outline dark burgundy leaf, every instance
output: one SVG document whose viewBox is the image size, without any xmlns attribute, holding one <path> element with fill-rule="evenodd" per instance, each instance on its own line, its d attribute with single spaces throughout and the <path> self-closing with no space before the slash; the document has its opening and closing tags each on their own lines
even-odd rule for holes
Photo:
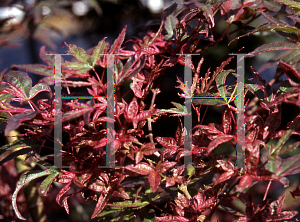
<svg viewBox="0 0 300 222">
<path fill-rule="evenodd" d="M 208 154 L 212 152 L 217 146 L 221 144 L 229 141 L 235 137 L 231 135 L 221 135 L 215 138 L 215 139 L 211 141 L 209 145 L 207 150 Z"/>
<path fill-rule="evenodd" d="M 160 173 L 164 173 L 165 172 L 169 169 L 173 167 L 177 164 L 177 162 L 173 162 L 165 161 L 166 162 L 159 163 L 156 167 L 156 168 Z"/>
<path fill-rule="evenodd" d="M 230 179 L 232 176 L 233 174 L 234 176 L 234 172 L 235 171 L 231 170 L 229 171 L 228 171 L 222 174 L 215 180 L 213 185 L 215 186 L 220 183 Z"/>
<path fill-rule="evenodd" d="M 102 194 L 100 194 L 100 195 L 97 202 L 96 206 L 93 213 L 91 217 L 91 219 L 94 219 L 104 208 L 108 200 L 108 196 L 106 194 L 105 196 Z"/>
<path fill-rule="evenodd" d="M 70 190 L 72 183 L 71 181 L 67 183 L 58 193 L 56 197 L 56 201 L 60 206 L 60 200 L 63 195 L 69 190 Z"/>
<path fill-rule="evenodd" d="M 228 107 L 224 112 L 222 117 L 223 117 L 222 125 L 223 129 L 223 132 L 226 134 L 230 134 L 232 130 L 232 120 L 231 111 Z"/>
<path fill-rule="evenodd" d="M 286 76 L 287 76 L 288 80 L 292 86 L 299 86 L 300 84 L 300 75 L 299 73 L 295 68 L 288 64 L 284 62 L 280 61 L 279 63 L 279 67 L 282 69 Z"/>
<path fill-rule="evenodd" d="M 295 199 L 295 196 L 300 196 L 300 185 L 298 185 L 298 186 L 294 191 L 290 191 L 290 192 Z"/>
<path fill-rule="evenodd" d="M 134 172 L 135 172 L 142 175 L 146 175 L 151 174 L 149 173 L 153 171 L 153 168 L 149 165 L 146 163 L 140 163 L 136 165 L 134 165 L 132 164 L 125 167 L 126 169 L 131 171 Z"/>
<path fill-rule="evenodd" d="M 12 116 L 7 119 L 7 125 L 5 131 L 5 136 L 8 136 L 10 132 L 16 129 L 20 126 L 22 122 L 26 120 L 30 120 L 34 118 L 36 116 L 37 112 L 31 111 L 27 112 L 18 114 Z"/>
<path fill-rule="evenodd" d="M 239 184 L 236 189 L 237 192 L 243 192 L 244 189 L 249 188 L 250 188 L 252 183 L 252 179 L 250 175 L 245 175 L 241 177 Z"/>
<path fill-rule="evenodd" d="M 126 104 L 125 111 L 125 115 L 127 119 L 131 120 L 136 117 L 136 116 L 138 112 L 139 106 L 135 97 L 133 99 L 128 106 Z"/>
<path fill-rule="evenodd" d="M 154 139 L 156 139 L 158 143 L 160 143 L 163 147 L 173 149 L 177 149 L 178 147 L 176 142 L 174 138 L 170 137 L 157 137 Z"/>
</svg>

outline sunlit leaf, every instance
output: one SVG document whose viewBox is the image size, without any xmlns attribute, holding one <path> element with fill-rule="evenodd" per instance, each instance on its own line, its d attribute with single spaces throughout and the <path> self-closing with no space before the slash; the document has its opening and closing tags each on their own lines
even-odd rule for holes
<svg viewBox="0 0 300 222">
<path fill-rule="evenodd" d="M 165 37 L 166 40 L 172 39 L 170 38 L 174 37 L 174 35 L 173 30 L 175 29 L 178 22 L 178 19 L 172 14 L 170 14 L 166 19 L 164 26 L 168 34 Z"/>
<path fill-rule="evenodd" d="M 16 188 L 12 196 L 12 206 L 17 217 L 22 220 L 26 220 L 20 213 L 17 207 L 17 195 L 21 188 L 27 183 L 37 178 L 51 174 L 52 173 L 48 170 L 44 171 L 38 172 L 32 172 L 24 174 L 21 176 L 16 186 Z"/>
<path fill-rule="evenodd" d="M 43 91 L 46 91 L 50 93 L 50 97 L 52 97 L 52 93 L 51 88 L 47 85 L 43 83 L 39 83 L 37 84 L 33 87 L 31 89 L 29 92 L 29 97 L 30 99 L 34 98 L 37 94 Z"/>
<path fill-rule="evenodd" d="M 118 53 L 125 38 L 127 27 L 127 25 L 126 25 L 118 37 L 114 42 L 110 49 L 109 54 L 118 54 Z"/>
</svg>

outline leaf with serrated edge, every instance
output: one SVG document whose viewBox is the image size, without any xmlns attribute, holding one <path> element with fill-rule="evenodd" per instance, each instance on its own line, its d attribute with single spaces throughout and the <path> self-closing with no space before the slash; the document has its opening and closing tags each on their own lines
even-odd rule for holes
<svg viewBox="0 0 300 222">
<path fill-rule="evenodd" d="M 125 38 L 127 27 L 127 25 L 126 25 L 119 36 L 118 37 L 114 42 L 110 49 L 109 54 L 117 54 L 120 49 L 123 42 Z"/>
<path fill-rule="evenodd" d="M 153 172 L 153 168 L 149 165 L 146 163 L 140 163 L 136 165 L 134 165 L 132 164 L 125 167 L 126 169 L 139 174 L 144 175 L 148 175 L 152 170 Z"/>
<path fill-rule="evenodd" d="M 22 175 L 19 180 L 16 186 L 16 188 L 12 196 L 12 206 L 18 218 L 22 220 L 26 220 L 20 213 L 17 207 L 17 201 L 16 203 L 17 197 L 17 195 L 20 190 L 24 185 L 25 184 L 37 178 L 51 174 L 52 173 L 48 170 L 40 172 L 37 172 L 39 173 L 33 172 L 25 174 Z"/>
<path fill-rule="evenodd" d="M 294 43 L 288 42 L 274 42 L 272 43 L 268 43 L 261 46 L 257 48 L 253 51 L 247 55 L 246 54 L 245 58 L 250 57 L 252 57 L 260 54 L 266 52 L 270 51 L 283 50 L 299 50 L 300 48 L 300 46 Z"/>
<path fill-rule="evenodd" d="M 47 85 L 43 83 L 40 83 L 36 84 L 34 87 L 33 86 L 29 92 L 29 98 L 31 99 L 37 95 L 39 93 L 43 91 L 46 91 L 50 93 L 50 97 L 52 97 L 52 93 L 51 88 Z"/>
<path fill-rule="evenodd" d="M 225 84 L 226 78 L 229 73 L 235 71 L 233 70 L 225 70 L 223 71 L 217 75 L 217 76 L 215 80 L 216 80 L 217 87 L 221 97 L 227 102 L 228 101 L 226 97 L 225 86 Z"/>
<path fill-rule="evenodd" d="M 166 19 L 164 26 L 168 34 L 165 37 L 166 40 L 170 39 L 173 35 L 173 30 L 175 29 L 178 22 L 178 20 L 174 15 L 170 14 Z"/>
<path fill-rule="evenodd" d="M 31 90 L 32 85 L 32 81 L 30 77 L 25 73 L 20 71 L 12 71 L 3 76 L 5 80 L 13 85 L 18 88 L 21 89 L 25 96 L 28 97 L 29 93 L 30 88 Z"/>
<path fill-rule="evenodd" d="M 74 44 L 69 44 L 68 46 L 68 44 L 64 42 L 65 45 L 69 48 L 68 53 L 72 55 L 74 57 L 75 57 L 78 62 L 85 63 L 91 65 L 90 57 L 89 57 L 84 49 L 80 47 L 78 47 Z"/>
<path fill-rule="evenodd" d="M 91 57 L 92 66 L 96 66 L 95 65 L 97 62 L 98 58 L 102 58 L 100 57 L 104 56 L 99 54 L 103 54 L 108 45 L 109 44 L 105 42 L 105 39 L 107 38 L 102 39 L 104 40 L 99 41 L 98 45 L 95 47 L 94 47 Z"/>
<path fill-rule="evenodd" d="M 46 196 L 51 184 L 53 181 L 60 173 L 58 170 L 49 169 L 49 173 L 50 172 L 52 173 L 45 179 L 43 181 L 40 186 L 40 190 L 42 195 Z"/>
</svg>

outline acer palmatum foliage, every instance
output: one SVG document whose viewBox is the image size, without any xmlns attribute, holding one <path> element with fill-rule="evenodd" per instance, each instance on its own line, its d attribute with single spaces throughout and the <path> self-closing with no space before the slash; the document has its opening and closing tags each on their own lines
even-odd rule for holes
<svg viewBox="0 0 300 222">
<path fill-rule="evenodd" d="M 30 171 L 22 175 L 11 198 L 14 211 L 18 219 L 25 219 L 18 209 L 18 193 L 23 186 L 34 179 L 46 176 L 39 188 L 41 194 L 46 195 L 56 183 L 64 184 L 56 195 L 56 202 L 69 213 L 69 197 L 80 193 L 84 199 L 92 199 L 97 202 L 91 218 L 114 221 L 159 221 L 210 221 L 223 210 L 231 221 L 280 221 L 292 219 L 298 213 L 293 209 L 283 211 L 284 199 L 288 196 L 299 197 L 299 187 L 289 193 L 282 193 L 274 200 L 268 198 L 270 183 L 280 183 L 284 188 L 289 186 L 288 176 L 300 173 L 300 154 L 286 155 L 299 147 L 299 142 L 286 143 L 291 136 L 300 134 L 300 115 L 295 115 L 287 124 L 282 122 L 283 104 L 300 105 L 300 59 L 299 3 L 295 1 L 241 1 L 227 1 L 187 2 L 182 5 L 175 3 L 163 12 L 165 16 L 158 30 L 151 29 L 142 37 L 137 37 L 127 40 L 133 43 L 132 49 L 125 47 L 126 26 L 111 46 L 105 38 L 88 53 L 76 45 L 65 43 L 73 60 L 62 63 L 62 87 L 66 88 L 68 93 L 62 96 L 87 96 L 70 92 L 73 87 L 87 88 L 87 94 L 95 98 L 83 102 L 75 98 L 62 100 L 62 132 L 69 135 L 69 140 L 62 144 L 63 166 L 71 166 L 68 170 L 53 166 L 54 155 L 42 156 L 39 151 L 46 149 L 46 142 L 53 139 L 55 116 L 55 102 L 51 87 L 55 83 L 53 75 L 55 62 L 43 46 L 40 50 L 40 57 L 46 64 L 11 65 L 13 69 L 4 74 L 1 83 L 1 128 L 5 135 L 21 127 L 25 132 L 14 142 L 1 147 L 1 154 L 8 153 L 1 161 L 1 165 L 12 159 L 25 154 L 40 167 L 38 172 Z M 205 56 L 196 65 L 190 60 L 185 60 L 184 53 L 198 53 L 209 49 L 233 34 L 239 34 L 230 43 L 256 32 L 276 32 L 284 37 L 286 41 L 266 43 L 247 53 L 246 58 L 253 57 L 265 52 L 280 50 L 276 55 L 261 67 L 259 71 L 277 65 L 276 75 L 269 83 L 252 67 L 253 79 L 245 79 L 245 170 L 235 167 L 237 135 L 237 120 L 236 81 L 228 83 L 229 76 L 235 76 L 236 70 L 225 68 L 233 63 L 234 55 L 227 58 L 214 70 L 203 70 L 202 65 L 205 61 Z M 190 136 L 183 124 L 183 117 L 189 115 L 183 103 L 172 101 L 168 109 L 159 109 L 155 98 L 165 95 L 160 81 L 168 69 L 179 64 L 192 70 L 192 85 L 188 86 L 177 76 L 178 98 L 192 98 L 193 129 Z M 163 115 L 179 123 L 173 136 L 164 136 L 152 131 L 152 124 L 159 124 Z M 204 118 L 209 117 L 208 106 L 222 110 L 222 122 L 203 124 Z M 114 84 L 114 119 L 106 116 L 110 98 L 105 91 Z M 252 191 L 256 185 L 269 182 L 259 203 L 254 203 Z M 106 147 L 114 144 L 115 168 L 97 168 L 108 165 Z M 106 71 L 114 54 L 114 83 L 106 81 Z M 219 38 L 214 37 L 214 27 L 221 19 L 227 27 Z M 27 72 L 45 76 L 34 87 Z M 269 22 L 252 27 L 252 21 L 261 22 L 260 16 Z M 183 161 L 187 155 L 193 159 L 187 169 Z M 190 150 L 185 149 L 184 142 L 192 137 Z M 278 19 L 279 14 L 289 18 L 289 24 Z M 106 123 L 114 123 L 114 130 L 106 130 Z M 123 91 L 129 86 L 131 94 Z M 5 186 L 6 181 L 1 181 L 0 186 Z M 223 17 L 216 21 L 218 13 Z M 282 80 L 280 76 L 285 76 L 287 80 Z M 44 164 L 52 167 L 45 169 Z"/>
</svg>

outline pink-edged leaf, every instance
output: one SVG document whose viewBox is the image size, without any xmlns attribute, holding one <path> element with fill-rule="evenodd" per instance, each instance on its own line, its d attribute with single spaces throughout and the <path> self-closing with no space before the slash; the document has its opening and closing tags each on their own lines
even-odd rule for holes
<svg viewBox="0 0 300 222">
<path fill-rule="evenodd" d="M 43 46 L 40 49 L 39 53 L 39 57 L 46 63 L 47 63 L 48 66 L 53 67 L 54 67 L 54 65 L 55 61 L 53 56 L 49 55 L 47 55 L 47 53 L 45 49 L 47 47 Z"/>
<path fill-rule="evenodd" d="M 104 56 L 99 54 L 104 54 L 105 48 L 106 50 L 108 46 L 109 48 L 109 44 L 105 42 L 106 36 L 104 39 L 98 42 L 97 46 L 94 47 L 92 52 L 91 59 L 92 66 L 95 66 L 97 62 L 98 58 L 100 58 Z"/>
<path fill-rule="evenodd" d="M 149 118 L 157 112 L 157 110 L 155 109 L 151 109 L 149 110 L 140 112 L 136 117 L 135 119 L 138 121 L 144 120 Z"/>
<path fill-rule="evenodd" d="M 38 172 L 33 172 L 25 174 L 22 175 L 17 183 L 16 188 L 12 196 L 12 206 L 17 217 L 22 220 L 26 220 L 20 213 L 17 207 L 17 195 L 21 188 L 27 183 L 37 178 L 51 174 L 51 172 L 47 170 L 46 171 Z"/>
<path fill-rule="evenodd" d="M 152 191 L 155 192 L 157 191 L 159 184 L 160 186 L 161 181 L 161 177 L 158 172 L 157 172 L 153 170 L 151 171 L 150 172 L 150 173 L 148 177 L 148 180 L 150 184 Z"/>
<path fill-rule="evenodd" d="M 128 106 L 126 104 L 125 111 L 125 115 L 126 119 L 133 120 L 131 119 L 135 118 L 138 112 L 139 106 L 137 101 L 135 97 L 133 99 Z"/>
<path fill-rule="evenodd" d="M 91 217 L 91 219 L 94 219 L 104 208 L 108 200 L 108 196 L 107 195 L 105 196 L 102 194 L 101 194 L 98 199 L 96 206 L 93 213 Z"/>
<path fill-rule="evenodd" d="M 252 179 L 250 175 L 244 175 L 240 180 L 239 184 L 236 189 L 237 192 L 242 192 L 244 189 L 249 188 L 250 188 L 250 187 L 252 183 Z"/>
<path fill-rule="evenodd" d="M 279 214 L 281 212 L 284 201 L 286 194 L 287 193 L 283 193 L 277 200 L 273 201 L 270 205 L 271 208 L 273 213 L 271 214 L 275 215 Z"/>
<path fill-rule="evenodd" d="M 208 154 L 212 152 L 217 146 L 221 144 L 229 141 L 235 137 L 232 135 L 221 135 L 215 138 L 215 139 L 211 141 L 209 145 L 207 150 Z"/>
<path fill-rule="evenodd" d="M 295 68 L 288 64 L 281 61 L 279 63 L 279 67 L 282 69 L 286 76 L 287 76 L 288 80 L 292 86 L 299 86 L 300 84 L 300 75 L 299 73 Z"/>
<path fill-rule="evenodd" d="M 226 134 L 230 134 L 232 130 L 233 126 L 232 128 L 232 120 L 231 111 L 229 108 L 225 110 L 222 117 L 223 121 L 222 122 L 223 132 Z"/>
<path fill-rule="evenodd" d="M 62 204 L 63 206 L 66 211 L 66 212 L 69 216 L 69 207 L 67 201 L 70 196 L 67 196 L 63 199 Z"/>
<path fill-rule="evenodd" d="M 144 155 L 150 155 L 154 154 L 157 150 L 155 147 L 156 143 L 145 143 L 147 144 L 143 144 L 141 147 L 141 151 L 143 154 Z"/>
<path fill-rule="evenodd" d="M 222 174 L 215 180 L 213 185 L 216 186 L 216 185 L 229 179 L 233 176 L 231 175 L 234 175 L 234 171 L 233 170 L 229 170 L 231 171 L 228 171 Z"/>
<path fill-rule="evenodd" d="M 117 197 L 123 198 L 126 199 L 130 199 L 130 196 L 123 190 L 125 189 L 119 188 L 118 189 L 118 190 L 113 192 L 112 196 Z"/>
<path fill-rule="evenodd" d="M 155 219 L 158 221 L 169 222 L 189 222 L 190 220 L 182 216 L 178 216 L 168 215 L 169 216 L 157 217 L 155 215 Z"/>
<path fill-rule="evenodd" d="M 39 83 L 37 84 L 33 87 L 31 89 L 29 92 L 29 97 L 30 99 L 34 98 L 37 94 L 43 91 L 46 91 L 50 93 L 50 98 L 52 98 L 52 93 L 51 88 L 47 85 L 43 83 Z"/>
<path fill-rule="evenodd" d="M 138 151 L 135 158 L 135 163 L 138 164 L 143 158 L 143 153 L 140 151 Z"/>
<path fill-rule="evenodd" d="M 216 201 L 216 197 L 212 197 L 206 200 L 202 203 L 201 208 L 204 209 L 209 207 L 213 205 Z"/>
<path fill-rule="evenodd" d="M 165 161 L 166 162 L 159 163 L 156 167 L 156 168 L 160 173 L 164 173 L 165 172 L 169 169 L 173 167 L 177 164 L 177 162 L 173 162 Z"/>
<path fill-rule="evenodd" d="M 120 49 L 123 42 L 125 38 L 126 33 L 127 25 L 126 25 L 118 37 L 114 42 L 110 49 L 109 54 L 118 54 L 118 52 Z"/>
<path fill-rule="evenodd" d="M 34 118 L 36 116 L 37 112 L 32 111 L 28 111 L 28 112 L 18 114 L 11 116 L 8 118 L 7 119 L 7 125 L 5 131 L 5 136 L 8 136 L 10 132 L 16 129 L 20 126 L 23 121 L 30 120 Z"/>
<path fill-rule="evenodd" d="M 176 182 L 174 178 L 172 177 L 166 177 L 166 187 L 174 186 Z"/>
<path fill-rule="evenodd" d="M 56 169 L 49 168 L 49 172 L 52 172 L 51 173 L 48 177 L 44 179 L 40 186 L 40 191 L 42 195 L 46 196 L 48 191 L 50 187 L 50 186 L 56 177 L 59 176 L 60 172 Z"/>
<path fill-rule="evenodd" d="M 271 43 L 268 43 L 261 46 L 257 48 L 253 51 L 247 55 L 246 54 L 245 58 L 250 57 L 252 57 L 260 54 L 264 52 L 280 50 L 299 50 L 300 48 L 300 46 L 297 44 L 289 42 L 275 42 Z"/>
<path fill-rule="evenodd" d="M 282 163 L 278 171 L 277 170 L 277 175 L 284 176 L 296 174 L 300 173 L 300 154 L 296 154 L 298 155 L 295 155 L 285 159 L 283 159 Z"/>
<path fill-rule="evenodd" d="M 134 165 L 132 164 L 125 167 L 126 169 L 131 171 L 142 175 L 146 175 L 151 174 L 149 173 L 153 171 L 153 168 L 149 165 L 146 163 L 140 163 L 136 165 Z"/>
<path fill-rule="evenodd" d="M 170 137 L 157 137 L 154 139 L 156 139 L 158 143 L 162 145 L 163 147 L 173 149 L 177 149 L 178 147 L 176 142 L 174 138 Z"/>
<path fill-rule="evenodd" d="M 84 108 L 83 108 L 79 110 L 71 111 L 64 113 L 63 114 L 62 118 L 62 122 L 66 122 L 77 118 L 82 116 L 87 113 L 92 111 L 95 108 L 91 107 L 86 107 Z"/>
<path fill-rule="evenodd" d="M 291 219 L 297 215 L 299 213 L 296 211 L 286 211 L 279 213 L 275 218 L 274 222 L 275 221 L 279 221 Z"/>
<path fill-rule="evenodd" d="M 69 190 L 70 190 L 72 183 L 72 181 L 71 181 L 67 183 L 58 193 L 56 197 L 56 202 L 60 205 L 61 205 L 60 202 L 60 200 L 65 193 Z"/>
<path fill-rule="evenodd" d="M 220 164 L 221 168 L 225 171 L 235 170 L 234 169 L 234 164 L 232 162 L 228 161 L 221 160 L 217 160 L 217 163 Z"/>
<path fill-rule="evenodd" d="M 63 43 L 69 48 L 68 53 L 72 55 L 74 57 L 75 57 L 77 61 L 82 63 L 91 64 L 91 62 L 90 57 L 89 57 L 84 49 L 80 47 L 78 47 L 74 44 L 69 44 L 69 45 L 65 42 Z"/>
<path fill-rule="evenodd" d="M 30 96 L 29 95 L 29 92 L 32 86 L 32 81 L 30 77 L 25 73 L 20 71 L 10 71 L 10 72 L 4 75 L 4 79 L 8 82 L 10 83 L 17 88 L 21 90 L 26 97 Z"/>
<path fill-rule="evenodd" d="M 178 206 L 182 208 L 186 208 L 189 207 L 190 203 L 189 199 L 185 196 L 179 192 L 178 193 L 178 200 L 175 200 L 175 201 L 177 205 Z"/>
<path fill-rule="evenodd" d="M 54 79 L 53 77 L 54 73 L 52 68 L 50 68 L 45 65 L 40 64 L 36 64 L 20 65 L 12 64 L 11 67 L 18 68 L 26 70 L 26 72 L 34 73 L 35 74 L 45 76 L 50 76 Z"/>
<path fill-rule="evenodd" d="M 196 196 L 193 197 L 193 208 L 198 211 L 201 211 L 201 207 L 203 202 L 205 201 L 205 198 L 204 191 L 201 189 L 200 188 Z"/>
<path fill-rule="evenodd" d="M 181 120 L 180 119 L 179 117 L 178 119 L 178 125 L 175 135 L 175 140 L 177 141 L 177 145 L 180 147 L 183 146 L 184 142 L 184 138 L 185 132 L 186 131 L 182 124 Z"/>
</svg>

